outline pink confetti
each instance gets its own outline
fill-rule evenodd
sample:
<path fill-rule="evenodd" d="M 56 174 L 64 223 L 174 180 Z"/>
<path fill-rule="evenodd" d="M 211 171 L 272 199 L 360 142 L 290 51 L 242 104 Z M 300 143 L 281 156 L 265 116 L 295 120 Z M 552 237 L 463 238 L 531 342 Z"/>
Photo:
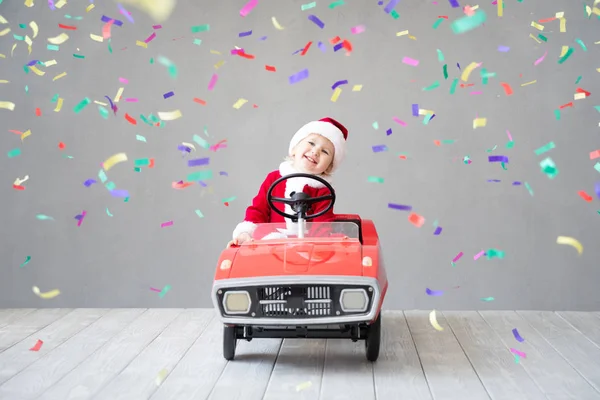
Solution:
<path fill-rule="evenodd" d="M 513 141 L 513 139 L 509 131 L 507 130 L 506 132 L 508 137 L 511 142 Z"/>
<path fill-rule="evenodd" d="M 481 257 L 481 256 L 485 254 L 485 251 L 482 250 L 482 251 L 478 253 L 474 256 L 474 260 L 476 260 Z"/>
<path fill-rule="evenodd" d="M 162 25 L 153 25 L 152 28 L 155 29 L 161 29 L 162 27 Z"/>
<path fill-rule="evenodd" d="M 130 82 L 126 79 L 121 77 L 119 77 L 119 81 L 122 83 L 127 84 Z"/>
<path fill-rule="evenodd" d="M 153 32 L 146 40 L 143 41 L 146 43 L 148 43 L 153 40 L 156 36 L 157 35 Z"/>
<path fill-rule="evenodd" d="M 151 287 L 150 289 L 151 291 L 160 292 L 163 290 Z"/>
<path fill-rule="evenodd" d="M 471 94 L 469 95 L 478 95 L 482 94 L 482 91 L 474 91 L 469 93 Z"/>
<path fill-rule="evenodd" d="M 536 66 L 544 60 L 547 54 L 547 51 L 546 51 L 543 56 L 538 59 L 534 62 L 534 66 Z"/>
<path fill-rule="evenodd" d="M 464 253 L 461 250 L 460 254 L 459 252 L 452 261 L 452 262 L 456 262 L 457 261 L 462 257 Z"/>
<path fill-rule="evenodd" d="M 136 98 L 126 98 L 125 101 L 128 102 L 138 102 L 138 99 Z"/>
<path fill-rule="evenodd" d="M 402 62 L 408 65 L 415 66 L 415 67 L 419 65 L 419 61 L 411 58 L 409 57 L 403 57 Z"/>
<path fill-rule="evenodd" d="M 80 227 L 82 223 L 85 216 L 86 216 L 86 212 L 87 211 L 83 210 L 81 216 L 81 217 L 78 221 L 77 226 Z"/>
<path fill-rule="evenodd" d="M 393 117 L 393 119 L 394 121 L 402 126 L 407 126 L 406 122 L 405 122 L 401 120 L 397 117 Z"/>
<path fill-rule="evenodd" d="M 258 3 L 258 1 L 256 0 L 249 0 L 240 11 L 240 15 L 243 17 L 247 16 Z"/>
<path fill-rule="evenodd" d="M 161 223 L 161 228 L 171 226 L 173 225 L 173 221 L 169 221 L 167 222 Z"/>
<path fill-rule="evenodd" d="M 351 33 L 353 34 L 357 34 L 361 33 L 365 31 L 365 26 L 363 25 L 359 25 L 351 28 Z"/>
<path fill-rule="evenodd" d="M 209 83 L 208 88 L 209 91 L 212 91 L 218 79 L 218 75 L 217 74 L 213 74 Z"/>
<path fill-rule="evenodd" d="M 110 21 L 105 24 L 104 25 L 102 29 L 103 37 L 105 39 L 107 39 L 111 37 L 111 26 L 114 22 L 115 21 L 111 19 Z"/>
<path fill-rule="evenodd" d="M 510 351 L 514 354 L 516 354 L 521 357 L 526 358 L 526 353 L 520 351 L 513 348 L 510 348 Z"/>

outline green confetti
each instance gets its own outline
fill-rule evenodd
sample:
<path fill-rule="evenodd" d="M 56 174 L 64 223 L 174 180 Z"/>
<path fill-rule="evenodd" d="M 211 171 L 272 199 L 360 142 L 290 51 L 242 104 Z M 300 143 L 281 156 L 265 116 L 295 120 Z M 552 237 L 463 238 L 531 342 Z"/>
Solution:
<path fill-rule="evenodd" d="M 542 170 L 542 172 L 546 174 L 550 179 L 554 179 L 557 175 L 558 173 L 558 169 L 557 169 L 555 164 L 552 159 L 548 157 L 540 162 L 540 166 Z"/>
<path fill-rule="evenodd" d="M 198 209 L 196 209 L 195 212 L 199 218 L 203 218 L 204 216 L 200 210 Z"/>
<path fill-rule="evenodd" d="M 582 78 L 582 76 L 579 76 L 576 81 L 575 84 L 578 84 Z"/>
<path fill-rule="evenodd" d="M 23 67 L 25 73 L 28 74 L 29 72 L 29 66 L 25 65 Z"/>
<path fill-rule="evenodd" d="M 534 196 L 534 193 L 532 189 L 528 183 L 526 181 L 524 184 L 526 188 L 529 192 L 531 196 Z"/>
<path fill-rule="evenodd" d="M 73 54 L 73 57 L 76 58 L 81 59 L 85 59 L 85 56 L 77 54 Z"/>
<path fill-rule="evenodd" d="M 316 2 L 311 2 L 313 3 L 309 3 L 301 5 L 301 10 L 304 11 L 315 7 L 316 6 Z"/>
<path fill-rule="evenodd" d="M 20 23 L 20 24 L 17 25 L 22 29 L 24 29 L 28 26 L 25 24 Z"/>
<path fill-rule="evenodd" d="M 559 64 L 561 64 L 565 62 L 571 55 L 574 51 L 575 50 L 571 47 L 569 47 L 569 48 L 563 57 L 561 57 L 558 61 Z"/>
<path fill-rule="evenodd" d="M 150 62 L 149 60 L 150 64 L 154 64 L 154 58 L 150 58 Z"/>
<path fill-rule="evenodd" d="M 486 15 L 484 11 L 480 9 L 478 9 L 473 16 L 466 16 L 458 19 L 452 22 L 451 27 L 452 31 L 456 34 L 461 34 L 472 30 L 476 28 L 482 24 L 486 21 Z"/>
<path fill-rule="evenodd" d="M 442 140 L 442 142 L 441 140 L 442 144 L 452 144 L 456 141 L 454 140 Z"/>
<path fill-rule="evenodd" d="M 52 103 L 56 103 L 59 97 L 59 94 L 55 94 L 53 98 L 51 100 Z"/>
<path fill-rule="evenodd" d="M 433 114 L 431 113 L 427 113 L 424 118 L 423 121 L 423 125 L 428 125 L 428 124 L 432 118 L 433 116 Z"/>
<path fill-rule="evenodd" d="M 36 215 L 36 217 L 38 220 L 53 220 L 55 219 L 51 217 L 43 214 L 40 214 Z"/>
<path fill-rule="evenodd" d="M 108 216 L 113 217 L 113 214 L 111 214 L 108 208 L 106 208 L 106 212 Z"/>
<path fill-rule="evenodd" d="M 14 39 L 22 41 L 24 40 L 24 37 L 19 35 L 13 34 Z"/>
<path fill-rule="evenodd" d="M 158 58 L 158 62 L 167 67 L 171 78 L 176 78 L 177 76 L 177 69 L 176 67 L 170 60 L 163 56 L 159 56 Z"/>
<path fill-rule="evenodd" d="M 491 149 L 487 149 L 486 152 L 490 152 L 494 151 L 497 147 L 497 145 L 496 145 Z"/>
<path fill-rule="evenodd" d="M 188 174 L 186 180 L 189 182 L 201 181 L 209 179 L 213 178 L 212 177 L 212 171 L 210 170 L 206 170 L 202 171 L 196 171 L 192 173 Z"/>
<path fill-rule="evenodd" d="M 26 258 L 24 262 L 20 265 L 20 268 L 24 266 L 30 262 L 31 258 L 31 256 L 26 256 Z"/>
<path fill-rule="evenodd" d="M 153 126 L 152 122 L 151 122 L 142 114 L 140 114 L 140 119 L 147 124 L 151 126 Z"/>
<path fill-rule="evenodd" d="M 574 40 L 582 47 L 583 51 L 587 51 L 587 48 L 581 39 L 578 38 Z"/>
<path fill-rule="evenodd" d="M 145 159 L 138 159 L 134 160 L 134 166 L 145 166 L 150 164 L 150 160 L 147 158 L 143 158 Z"/>
<path fill-rule="evenodd" d="M 435 23 L 434 23 L 432 27 L 433 29 L 437 29 L 442 22 L 444 21 L 444 18 L 438 18 Z"/>
<path fill-rule="evenodd" d="M 555 146 L 554 142 L 551 142 L 539 148 L 540 149 L 535 150 L 535 154 L 538 155 L 542 154 L 555 148 Z"/>
<path fill-rule="evenodd" d="M 162 298 L 166 295 L 166 294 L 171 288 L 171 286 L 170 285 L 166 285 L 163 289 L 159 294 L 159 297 Z"/>
<path fill-rule="evenodd" d="M 55 51 L 59 51 L 59 46 L 57 45 L 48 44 L 47 47 L 48 50 Z"/>
<path fill-rule="evenodd" d="M 111 44 L 111 39 L 109 39 L 108 42 L 108 49 L 111 54 L 113 53 L 113 50 Z"/>
<path fill-rule="evenodd" d="M 599 113 L 600 111 L 600 105 L 596 106 L 593 107 L 596 109 Z"/>
<path fill-rule="evenodd" d="M 109 110 L 104 107 L 100 105 L 99 104 L 98 109 L 100 114 L 104 119 L 108 119 L 109 115 Z"/>
<path fill-rule="evenodd" d="M 112 191 L 112 190 L 116 189 L 116 184 L 114 182 L 110 181 L 106 183 L 105 186 L 106 187 L 108 191 Z"/>
<path fill-rule="evenodd" d="M 384 178 L 373 176 L 369 176 L 368 178 L 368 182 L 375 183 L 384 183 Z"/>
<path fill-rule="evenodd" d="M 506 143 L 506 148 L 509 149 L 514 147 L 514 141 L 510 141 Z"/>
<path fill-rule="evenodd" d="M 398 19 L 400 16 L 397 12 L 396 10 L 392 10 L 390 13 L 390 14 L 394 19 Z"/>
<path fill-rule="evenodd" d="M 372 127 L 376 130 L 380 129 L 379 128 L 378 122 L 376 121 L 372 123 Z"/>
<path fill-rule="evenodd" d="M 598 172 L 600 173 L 600 162 L 598 162 L 594 165 L 594 169 Z"/>
<path fill-rule="evenodd" d="M 438 220 L 436 219 L 433 223 L 433 227 L 436 228 L 437 228 L 438 224 Z"/>
<path fill-rule="evenodd" d="M 207 31 L 211 30 L 210 29 L 210 25 L 208 24 L 205 24 L 203 25 L 192 26 L 191 28 L 191 32 L 193 33 L 197 33 Z"/>
<path fill-rule="evenodd" d="M 488 302 L 494 301 L 495 300 L 494 297 L 487 297 L 485 298 L 481 298 L 481 301 Z"/>
<path fill-rule="evenodd" d="M 514 355 L 515 363 L 517 364 L 519 363 L 519 359 L 520 359 L 518 354 L 512 354 Z"/>
<path fill-rule="evenodd" d="M 561 118 L 561 116 L 560 109 L 555 109 L 554 112 L 556 120 L 560 120 Z"/>
<path fill-rule="evenodd" d="M 136 140 L 144 142 L 147 142 L 145 137 L 140 135 L 136 135 Z"/>
<path fill-rule="evenodd" d="M 485 252 L 488 260 L 489 260 L 495 257 L 502 259 L 504 258 L 505 254 L 504 252 L 496 249 L 489 249 Z"/>
<path fill-rule="evenodd" d="M 194 135 L 192 140 L 202 147 L 206 149 L 208 149 L 210 148 L 210 144 L 204 139 L 197 135 Z"/>
<path fill-rule="evenodd" d="M 444 79 L 447 79 L 448 78 L 447 65 L 448 64 L 444 64 L 443 69 L 443 73 Z"/>
<path fill-rule="evenodd" d="M 222 199 L 223 204 L 224 203 L 229 203 L 235 200 L 236 198 L 236 196 L 233 196 L 228 198 Z"/>
<path fill-rule="evenodd" d="M 542 34 L 538 34 L 538 39 L 539 37 L 542 41 L 547 42 L 548 39 L 543 35 Z"/>
<path fill-rule="evenodd" d="M 459 80 L 460 79 L 456 78 L 453 81 L 453 82 L 450 89 L 450 94 L 454 94 Z"/>
<path fill-rule="evenodd" d="M 339 0 L 329 4 L 328 8 L 333 9 L 338 6 L 343 5 L 344 5 L 344 1 L 343 0 Z"/>
<path fill-rule="evenodd" d="M 20 148 L 16 148 L 12 150 L 10 150 L 7 154 L 9 158 L 11 158 L 15 157 L 21 154 L 21 150 Z"/>
<path fill-rule="evenodd" d="M 134 171 L 137 172 L 141 172 L 141 168 L 138 167 L 134 167 Z"/>
<path fill-rule="evenodd" d="M 25 92 L 28 93 L 29 91 L 28 85 L 26 85 L 25 88 Z"/>
<path fill-rule="evenodd" d="M 444 55 L 440 49 L 437 49 L 438 61 L 440 62 L 444 62 L 445 58 L 444 59 Z"/>
<path fill-rule="evenodd" d="M 422 89 L 424 91 L 429 91 L 438 88 L 440 86 L 440 82 L 438 81 L 436 81 L 431 85 Z"/>
<path fill-rule="evenodd" d="M 107 177 L 103 169 L 101 169 L 98 174 L 98 176 L 102 183 L 106 182 L 107 181 Z"/>
<path fill-rule="evenodd" d="M 197 45 L 201 45 L 202 41 L 201 39 L 196 39 L 198 38 L 194 39 L 193 44 Z"/>
<path fill-rule="evenodd" d="M 124 202 L 129 202 L 129 197 L 125 197 L 124 200 Z"/>
<path fill-rule="evenodd" d="M 470 160 L 469 156 L 465 156 L 463 159 L 463 163 L 465 164 L 469 164 Z"/>
<path fill-rule="evenodd" d="M 73 109 L 75 113 L 79 113 L 81 111 L 88 105 L 92 102 L 91 101 L 90 99 L 86 97 L 78 104 Z"/>

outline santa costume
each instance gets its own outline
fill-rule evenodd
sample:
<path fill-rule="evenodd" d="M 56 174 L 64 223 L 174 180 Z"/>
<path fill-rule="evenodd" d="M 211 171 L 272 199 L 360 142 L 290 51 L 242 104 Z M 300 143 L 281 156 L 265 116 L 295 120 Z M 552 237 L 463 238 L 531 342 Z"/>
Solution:
<path fill-rule="evenodd" d="M 295 169 L 291 161 L 284 161 L 280 165 L 278 170 L 273 171 L 267 175 L 252 203 L 246 210 L 244 221 L 238 224 L 233 232 L 233 239 L 243 233 L 247 233 L 252 236 L 259 223 L 286 223 L 287 231 L 296 231 L 297 223 L 272 211 L 267 200 L 267 193 L 272 183 L 281 177 L 300 172 Z M 346 143 L 348 132 L 344 126 L 332 118 L 327 117 L 316 121 L 312 121 L 306 124 L 295 133 L 290 142 L 289 151 L 290 157 L 294 147 L 311 134 L 316 133 L 328 139 L 334 146 L 334 156 L 331 174 L 335 171 L 343 160 L 346 152 Z M 329 195 L 330 191 L 320 182 L 316 180 L 302 177 L 288 179 L 275 187 L 272 193 L 272 197 L 291 198 L 292 192 L 304 192 L 312 198 Z M 319 212 L 329 205 L 330 199 L 313 204 L 307 214 L 314 214 Z M 316 218 L 310 220 L 309 222 L 323 222 L 332 221 L 335 217 L 332 207 L 328 212 Z M 274 206 L 288 214 L 295 215 L 290 205 L 279 203 L 273 203 Z M 286 237 L 283 233 L 271 233 L 261 239 L 272 239 Z M 330 182 L 329 177 L 321 176 L 325 181 Z"/>

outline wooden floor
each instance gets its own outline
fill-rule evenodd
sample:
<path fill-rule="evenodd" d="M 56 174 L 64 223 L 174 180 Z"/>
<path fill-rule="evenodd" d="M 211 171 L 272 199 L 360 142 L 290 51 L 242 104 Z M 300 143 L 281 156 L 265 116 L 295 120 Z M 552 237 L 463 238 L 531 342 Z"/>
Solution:
<path fill-rule="evenodd" d="M 256 339 L 251 342 L 239 341 L 235 361 L 228 362 L 222 358 L 222 326 L 211 309 L 0 309 L 0 399 L 14 400 L 27 399 L 178 399 L 345 399 L 499 399 L 513 400 L 562 399 L 600 399 L 600 313 L 582 312 L 489 311 L 437 312 L 437 320 L 445 330 L 437 331 L 430 325 L 428 311 L 385 311 L 382 318 L 383 332 L 380 359 L 375 363 L 369 363 L 364 356 L 364 342 L 353 343 L 349 340 Z M 513 334 L 514 327 L 525 341 L 519 342 Z M 43 342 L 38 351 L 31 351 L 39 339 Z M 527 355 L 517 357 L 511 352 L 511 348 Z"/>

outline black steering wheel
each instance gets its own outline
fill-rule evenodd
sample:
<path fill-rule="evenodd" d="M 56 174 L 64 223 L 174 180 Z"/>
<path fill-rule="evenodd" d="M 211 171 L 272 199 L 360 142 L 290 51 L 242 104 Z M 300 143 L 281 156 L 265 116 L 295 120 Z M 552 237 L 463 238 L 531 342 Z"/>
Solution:
<path fill-rule="evenodd" d="M 329 211 L 334 205 L 336 198 L 335 192 L 333 188 L 327 181 L 320 177 L 315 175 L 303 173 L 294 173 L 289 175 L 283 176 L 271 184 L 267 194 L 267 200 L 271 209 L 280 215 L 295 222 L 300 216 L 305 220 L 313 219 L 322 215 Z M 289 179 L 300 177 L 313 179 L 321 183 L 329 190 L 330 194 L 328 195 L 311 198 L 308 194 L 301 192 L 291 192 L 291 198 L 285 198 L 273 197 L 272 193 L 275 187 L 280 183 Z M 306 214 L 313 203 L 330 200 L 329 204 L 326 208 L 315 214 Z M 282 211 L 275 207 L 273 203 L 283 203 L 291 206 L 298 215 L 292 215 Z"/>

